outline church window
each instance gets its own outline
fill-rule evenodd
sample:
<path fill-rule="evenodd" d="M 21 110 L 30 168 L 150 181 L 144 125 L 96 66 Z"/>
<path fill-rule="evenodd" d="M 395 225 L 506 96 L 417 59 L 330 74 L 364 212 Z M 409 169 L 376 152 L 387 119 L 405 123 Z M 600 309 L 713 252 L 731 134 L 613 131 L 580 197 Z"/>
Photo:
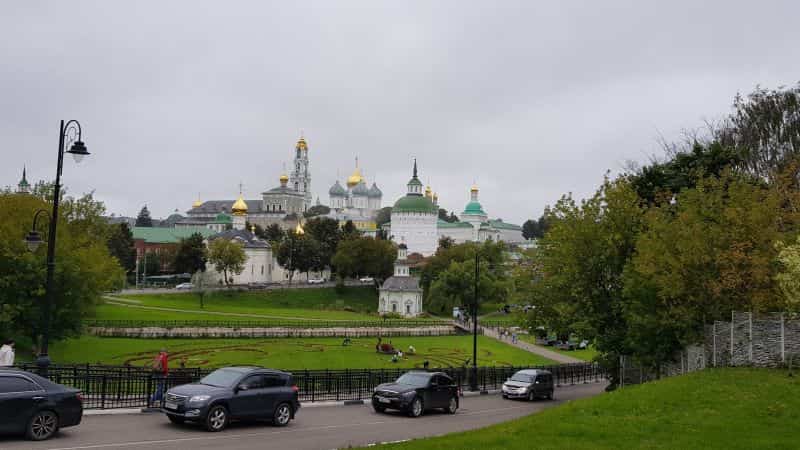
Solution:
<path fill-rule="evenodd" d="M 392 312 L 396 313 L 397 311 L 397 303 L 392 303 Z"/>
<path fill-rule="evenodd" d="M 261 275 L 265 274 L 264 273 L 264 267 L 265 266 L 261 265 Z"/>
<path fill-rule="evenodd" d="M 411 306 L 412 305 L 408 304 L 406 306 L 406 314 L 410 315 L 411 313 Z"/>

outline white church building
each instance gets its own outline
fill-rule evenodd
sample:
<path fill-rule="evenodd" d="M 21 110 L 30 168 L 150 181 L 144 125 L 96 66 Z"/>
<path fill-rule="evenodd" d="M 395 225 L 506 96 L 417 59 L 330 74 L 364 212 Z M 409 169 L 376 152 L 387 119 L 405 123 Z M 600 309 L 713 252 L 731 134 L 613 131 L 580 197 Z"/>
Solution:
<path fill-rule="evenodd" d="M 379 304 L 378 311 L 380 315 L 389 314 L 398 314 L 404 317 L 415 317 L 422 314 L 422 291 L 417 277 L 410 275 L 407 259 L 408 247 L 402 243 L 398 246 L 398 254 L 395 264 L 394 275 L 386 280 L 379 290 Z"/>

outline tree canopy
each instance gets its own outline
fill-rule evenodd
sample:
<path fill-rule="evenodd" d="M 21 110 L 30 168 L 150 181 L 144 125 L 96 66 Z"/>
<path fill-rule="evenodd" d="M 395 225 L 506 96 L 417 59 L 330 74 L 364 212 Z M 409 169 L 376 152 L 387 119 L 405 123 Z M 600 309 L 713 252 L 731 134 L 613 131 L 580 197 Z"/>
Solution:
<path fill-rule="evenodd" d="M 136 267 L 136 252 L 132 233 L 127 223 L 122 222 L 118 224 L 110 225 L 109 230 L 109 235 L 107 243 L 110 255 L 117 259 L 120 265 L 126 273 L 134 271 Z"/>
<path fill-rule="evenodd" d="M 216 271 L 222 274 L 224 283 L 229 287 L 233 281 L 232 275 L 237 275 L 243 272 L 246 259 L 246 255 L 241 244 L 231 240 L 220 238 L 211 241 L 208 247 L 208 262 L 214 265 Z"/>
<path fill-rule="evenodd" d="M 135 226 L 138 227 L 153 227 L 153 223 L 151 218 L 150 213 L 146 205 L 140 210 L 140 211 L 136 219 Z"/>
<path fill-rule="evenodd" d="M 187 238 L 180 240 L 172 265 L 174 272 L 179 273 L 186 273 L 193 274 L 199 271 L 205 271 L 207 259 L 207 250 L 205 245 L 203 236 L 198 233 L 195 233 Z"/>
<path fill-rule="evenodd" d="M 394 270 L 394 262 L 396 258 L 397 252 L 393 242 L 365 237 L 360 237 L 355 239 L 341 240 L 332 261 L 337 270 L 338 275 L 343 278 L 348 277 L 356 278 L 362 276 L 368 276 L 374 278 L 376 285 L 380 285 L 384 280 L 392 275 Z"/>

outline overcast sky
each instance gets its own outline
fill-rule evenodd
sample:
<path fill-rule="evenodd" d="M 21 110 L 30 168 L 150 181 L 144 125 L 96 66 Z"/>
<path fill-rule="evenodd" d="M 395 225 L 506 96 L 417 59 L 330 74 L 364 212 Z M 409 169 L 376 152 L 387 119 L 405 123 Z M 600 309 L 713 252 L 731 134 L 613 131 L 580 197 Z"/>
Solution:
<path fill-rule="evenodd" d="M 259 2 L 97 1 L 5 2 L 0 13 L 0 185 L 16 185 L 25 164 L 31 181 L 54 178 L 59 120 L 76 118 L 83 124 L 85 142 L 92 155 L 79 165 L 66 160 L 63 180 L 72 194 L 94 191 L 112 214 L 133 215 L 146 203 L 156 218 L 188 209 L 199 193 L 201 200 L 235 198 L 242 181 L 247 199 L 277 185 L 283 162 L 291 162 L 294 145 L 302 129 L 309 144 L 313 191 L 325 204 L 331 183 L 350 174 L 357 155 L 370 183 L 376 178 L 388 206 L 404 193 L 414 156 L 418 159 L 422 181 L 431 183 L 445 209 L 463 209 L 473 179 L 480 185 L 483 207 L 491 216 L 518 223 L 538 215 L 567 191 L 581 198 L 593 192 L 607 170 L 618 173 L 629 160 L 643 161 L 660 152 L 657 138 L 679 139 L 681 132 L 727 114 L 736 91 L 791 84 L 800 79 L 798 1 L 588 1 L 553 2 L 469 1 Z"/>

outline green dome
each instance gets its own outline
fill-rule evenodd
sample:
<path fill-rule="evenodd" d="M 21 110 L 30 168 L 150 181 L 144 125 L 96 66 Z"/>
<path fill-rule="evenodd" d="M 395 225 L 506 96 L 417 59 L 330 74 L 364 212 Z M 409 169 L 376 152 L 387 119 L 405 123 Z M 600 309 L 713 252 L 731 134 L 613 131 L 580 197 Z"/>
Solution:
<path fill-rule="evenodd" d="M 430 199 L 423 196 L 415 195 L 408 195 L 397 200 L 392 209 L 392 213 L 403 212 L 415 212 L 436 214 L 438 211 L 437 207 L 434 205 Z"/>
<path fill-rule="evenodd" d="M 470 201 L 466 206 L 462 214 L 473 215 L 486 215 L 486 213 L 484 212 L 480 203 L 476 201 Z"/>

